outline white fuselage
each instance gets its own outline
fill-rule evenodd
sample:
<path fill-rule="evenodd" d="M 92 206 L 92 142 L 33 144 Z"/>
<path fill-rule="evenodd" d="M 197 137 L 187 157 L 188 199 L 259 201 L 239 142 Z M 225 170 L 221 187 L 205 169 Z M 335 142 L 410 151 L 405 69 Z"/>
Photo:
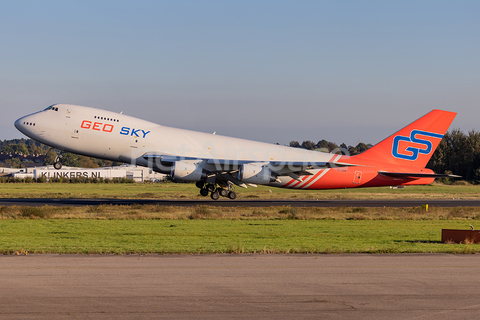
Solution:
<path fill-rule="evenodd" d="M 239 161 L 317 161 L 331 161 L 336 155 L 235 138 L 168 127 L 122 114 L 88 107 L 63 104 L 58 104 L 51 108 L 20 118 L 14 124 L 21 132 L 35 140 L 59 149 L 83 155 L 146 166 L 153 165 L 141 156 L 150 153 L 188 157 L 227 159 Z M 169 171 L 160 167 L 157 171 Z"/>

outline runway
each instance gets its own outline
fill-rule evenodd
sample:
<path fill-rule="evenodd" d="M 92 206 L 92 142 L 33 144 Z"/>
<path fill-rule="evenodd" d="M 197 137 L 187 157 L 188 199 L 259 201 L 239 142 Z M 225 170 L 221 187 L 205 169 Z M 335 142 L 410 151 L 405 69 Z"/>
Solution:
<path fill-rule="evenodd" d="M 109 256 L 63 255 L 0 256 L 0 302 L 0 319 L 226 319 L 433 319 L 477 319 L 480 306 L 478 299 L 478 288 L 480 284 L 480 255 L 418 254 L 414 255 L 223 255 Z"/>
<path fill-rule="evenodd" d="M 432 207 L 480 207 L 480 200 L 464 200 L 460 199 L 444 200 L 339 200 L 241 200 L 228 200 L 224 199 L 215 201 L 209 199 L 201 200 L 162 200 L 140 199 L 58 199 L 36 198 L 30 198 L 28 199 L 0 199 L 0 206 L 11 206 L 15 205 L 22 206 L 85 206 L 108 205 L 132 205 L 141 204 L 171 206 L 195 206 L 202 205 L 226 207 L 244 206 L 257 207 L 282 206 L 303 207 L 408 207 L 415 207 L 423 204 L 427 204 Z"/>

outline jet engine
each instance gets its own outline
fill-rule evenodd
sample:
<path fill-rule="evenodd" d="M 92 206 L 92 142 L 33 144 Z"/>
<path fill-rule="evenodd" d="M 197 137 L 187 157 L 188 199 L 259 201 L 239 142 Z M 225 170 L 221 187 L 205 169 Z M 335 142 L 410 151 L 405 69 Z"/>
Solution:
<path fill-rule="evenodd" d="M 171 176 L 176 179 L 187 181 L 198 181 L 206 178 L 206 174 L 200 166 L 195 163 L 183 161 L 177 161 L 173 163 L 171 171 Z"/>
<path fill-rule="evenodd" d="M 238 177 L 240 181 L 248 183 L 257 184 L 267 184 L 276 180 L 276 178 L 272 175 L 272 171 L 267 167 L 250 164 L 243 164 L 240 168 Z"/>

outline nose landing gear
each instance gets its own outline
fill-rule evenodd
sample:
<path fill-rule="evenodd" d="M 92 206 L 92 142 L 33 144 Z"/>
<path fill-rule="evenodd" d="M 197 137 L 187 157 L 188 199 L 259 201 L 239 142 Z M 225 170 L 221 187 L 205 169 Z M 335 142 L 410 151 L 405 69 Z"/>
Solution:
<path fill-rule="evenodd" d="M 61 157 L 62 159 L 61 151 L 56 149 L 54 151 L 57 155 L 56 157 L 53 165 L 56 170 L 60 170 L 62 167 L 62 163 L 60 161 Z"/>

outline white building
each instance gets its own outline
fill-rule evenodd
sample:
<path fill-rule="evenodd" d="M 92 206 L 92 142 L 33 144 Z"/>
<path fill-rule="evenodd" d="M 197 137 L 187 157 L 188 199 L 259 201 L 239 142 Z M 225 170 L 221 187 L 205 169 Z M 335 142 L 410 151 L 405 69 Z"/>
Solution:
<path fill-rule="evenodd" d="M 158 173 L 149 168 L 141 167 L 126 164 L 119 166 L 112 167 L 92 168 L 62 167 L 62 169 L 57 170 L 52 166 L 46 166 L 20 169 L 6 168 L 0 168 L 3 170 L 8 170 L 4 173 L 11 173 L 14 178 L 23 179 L 29 177 L 36 179 L 44 177 L 48 180 L 51 178 L 110 178 L 125 178 L 132 179 L 136 182 L 155 181 L 163 181 L 167 175 Z"/>

